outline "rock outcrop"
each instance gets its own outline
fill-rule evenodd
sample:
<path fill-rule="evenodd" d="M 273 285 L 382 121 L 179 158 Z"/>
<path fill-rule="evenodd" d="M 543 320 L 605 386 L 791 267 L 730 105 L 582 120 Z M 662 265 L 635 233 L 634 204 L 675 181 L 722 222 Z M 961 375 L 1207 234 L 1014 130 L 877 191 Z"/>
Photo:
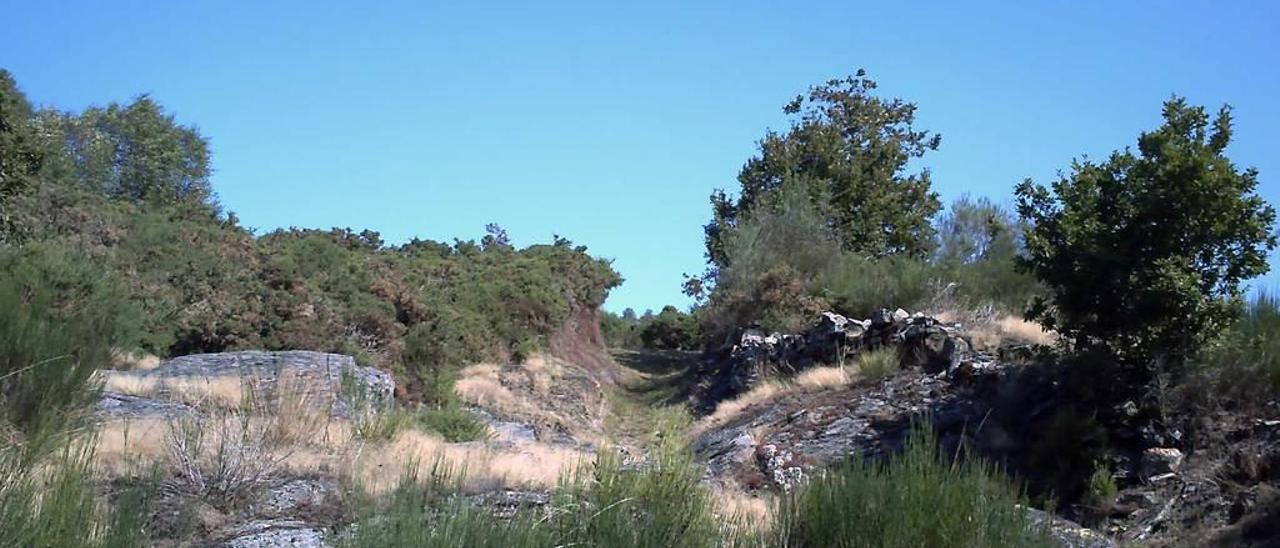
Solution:
<path fill-rule="evenodd" d="M 336 417 L 349 417 L 353 406 L 381 409 L 393 406 L 394 380 L 389 373 L 369 367 L 358 366 L 351 356 L 309 351 L 241 351 L 221 353 L 189 355 L 162 361 L 158 367 L 148 371 L 112 373 L 118 377 L 127 377 L 128 384 L 145 389 L 145 394 L 125 394 L 113 391 L 111 381 L 98 407 L 99 415 L 108 418 L 127 418 L 147 416 L 169 417 L 192 411 L 183 399 L 190 394 L 177 394 L 201 390 L 240 391 L 229 396 L 253 398 L 254 405 L 275 406 L 284 395 L 313 409 L 320 410 Z"/>
<path fill-rule="evenodd" d="M 929 373 L 958 370 L 966 364 L 971 369 L 992 362 L 992 357 L 974 355 L 970 345 L 961 335 L 959 325 L 946 323 L 919 313 L 912 315 L 899 308 L 895 311 L 882 310 L 864 320 L 853 319 L 831 312 L 824 312 L 811 329 L 795 334 L 767 333 L 757 327 L 741 329 L 719 350 L 709 353 L 698 373 L 699 383 L 695 398 L 695 411 L 703 415 L 712 411 L 717 403 L 745 392 L 770 376 L 787 376 L 817 364 L 842 364 L 860 352 L 889 348 L 896 349 L 902 368 L 919 368 Z"/>

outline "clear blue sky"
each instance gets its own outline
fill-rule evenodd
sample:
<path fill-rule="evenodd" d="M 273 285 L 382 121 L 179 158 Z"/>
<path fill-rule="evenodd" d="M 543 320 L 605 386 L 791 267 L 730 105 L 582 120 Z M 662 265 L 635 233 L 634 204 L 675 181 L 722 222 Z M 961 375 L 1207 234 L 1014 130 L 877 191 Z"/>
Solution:
<path fill-rule="evenodd" d="M 965 192 L 1007 200 L 1014 184 L 1026 176 L 1046 183 L 1075 156 L 1101 157 L 1158 124 L 1160 102 L 1175 92 L 1212 107 L 1228 101 L 1237 109 L 1237 140 L 1229 152 L 1239 165 L 1260 168 L 1265 198 L 1280 204 L 1280 8 L 1273 2 L 1018 2 L 961 7 L 955 3 L 645 2 L 640 7 L 611 7 L 612 2 L 431 5 L 425 2 L 222 2 L 47 2 L 0 0 L 0 59 L 35 103 L 73 110 L 149 92 L 186 123 L 197 125 L 213 144 L 216 192 L 247 226 L 265 229 L 284 226 L 373 228 L 393 243 L 415 236 L 443 240 L 480 237 L 487 222 L 499 222 L 521 246 L 562 234 L 609 258 L 627 280 L 606 305 L 613 310 L 687 303 L 678 290 L 683 274 L 703 269 L 701 226 L 710 215 L 706 197 L 717 187 L 734 188 L 736 173 L 766 129 L 786 127 L 780 106 L 809 85 L 865 66 L 883 91 L 918 103 L 920 125 L 943 134 L 942 149 L 924 160 L 945 202 Z"/>

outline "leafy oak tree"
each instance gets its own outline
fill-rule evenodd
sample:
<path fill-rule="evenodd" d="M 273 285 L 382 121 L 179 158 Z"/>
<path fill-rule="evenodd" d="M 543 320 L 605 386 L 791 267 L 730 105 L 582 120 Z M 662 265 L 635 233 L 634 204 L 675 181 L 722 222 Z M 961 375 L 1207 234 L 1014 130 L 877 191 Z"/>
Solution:
<path fill-rule="evenodd" d="M 899 254 L 923 257 L 931 248 L 933 230 L 929 220 L 941 208 L 936 194 L 931 191 L 929 171 L 908 172 L 908 162 L 938 148 L 941 136 L 914 127 L 916 105 L 899 99 L 884 99 L 873 94 L 877 86 L 861 69 L 852 76 L 831 80 L 793 99 L 783 110 L 794 118 L 787 133 L 769 132 L 759 143 L 759 153 L 745 164 L 739 175 L 740 194 L 735 201 L 721 190 L 711 196 L 714 218 L 706 227 L 708 256 L 714 267 L 728 266 L 724 246 L 725 236 L 787 182 L 801 185 L 845 250 L 875 256 Z"/>
<path fill-rule="evenodd" d="M 1068 174 L 1047 188 L 1025 181 L 1016 190 L 1019 215 L 1028 225 L 1021 267 L 1037 276 L 1049 291 L 1028 310 L 1029 317 L 1066 336 L 1079 349 L 1103 349 L 1137 371 L 1146 371 L 1156 361 L 1175 367 L 1240 313 L 1241 282 L 1267 272 L 1266 256 L 1275 246 L 1275 210 L 1256 194 L 1259 173 L 1254 169 L 1239 170 L 1224 153 L 1232 137 L 1232 112 L 1225 106 L 1211 119 L 1206 110 L 1175 96 L 1163 105 L 1164 125 L 1139 137 L 1136 154 L 1129 149 L 1115 152 L 1104 162 L 1076 161 Z"/>

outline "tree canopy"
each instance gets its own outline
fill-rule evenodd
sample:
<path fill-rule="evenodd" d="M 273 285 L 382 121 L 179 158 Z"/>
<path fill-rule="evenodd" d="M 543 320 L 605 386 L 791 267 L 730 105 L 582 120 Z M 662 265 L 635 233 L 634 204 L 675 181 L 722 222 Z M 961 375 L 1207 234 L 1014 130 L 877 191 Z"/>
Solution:
<path fill-rule="evenodd" d="M 922 256 L 930 250 L 933 231 L 929 221 L 941 206 L 936 194 L 931 191 L 929 170 L 910 172 L 908 163 L 940 145 L 940 135 L 915 128 L 916 105 L 896 98 L 886 99 L 873 94 L 878 85 L 860 69 L 854 75 L 815 86 L 785 105 L 784 112 L 794 117 L 787 133 L 768 132 L 759 143 L 759 153 L 747 161 L 739 175 L 740 193 L 736 201 L 720 190 L 711 196 L 714 218 L 706 228 L 708 257 L 715 267 L 726 267 L 728 260 L 723 249 L 725 233 L 734 229 L 786 184 L 801 185 L 845 250 L 876 256 L 899 254 Z"/>
<path fill-rule="evenodd" d="M 1029 316 L 1070 338 L 1078 347 L 1104 346 L 1117 355 L 1141 366 L 1154 359 L 1180 360 L 1225 326 L 1238 311 L 1242 282 L 1267 272 L 1266 256 L 1275 246 L 1275 210 L 1256 194 L 1259 173 L 1253 169 L 1238 170 L 1224 153 L 1232 137 L 1231 110 L 1224 106 L 1212 119 L 1203 107 L 1191 105 L 1176 96 L 1163 104 L 1164 125 L 1139 137 L 1137 151 L 1115 151 L 1105 162 L 1076 161 L 1069 172 L 1048 188 L 1025 181 L 1016 190 L 1020 216 L 1029 225 L 1022 267 L 1036 275 L 1049 290 L 1029 312 Z"/>

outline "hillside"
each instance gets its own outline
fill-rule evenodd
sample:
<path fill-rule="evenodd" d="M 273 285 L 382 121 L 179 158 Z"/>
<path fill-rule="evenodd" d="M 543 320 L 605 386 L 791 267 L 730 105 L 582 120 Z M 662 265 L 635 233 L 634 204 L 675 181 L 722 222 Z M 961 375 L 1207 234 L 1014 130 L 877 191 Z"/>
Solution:
<path fill-rule="evenodd" d="M 1280 299 L 1245 292 L 1277 244 L 1274 208 L 1257 195 L 1257 170 L 1237 168 L 1224 153 L 1233 133 L 1229 107 L 1215 114 L 1175 96 L 1162 105 L 1163 123 L 1101 162 L 1077 160 L 1048 187 L 1028 180 L 1015 187 L 1016 212 L 989 198 L 961 197 L 945 209 L 917 160 L 941 146 L 938 134 L 917 127 L 915 104 L 883 95 L 864 71 L 814 86 L 784 106 L 790 128 L 767 132 L 739 173 L 737 193 L 712 193 L 704 272 L 684 280 L 693 307 L 614 315 L 600 309 L 623 280 L 610 262 L 563 237 L 518 249 L 497 223 L 473 240 L 385 242 L 377 232 L 349 228 L 250 230 L 215 197 L 208 140 L 147 97 L 76 112 L 32 108 L 8 73 L 0 70 L 0 477 L 0 547 L 269 546 L 927 547 L 1275 546 L 1280 531 Z"/>

